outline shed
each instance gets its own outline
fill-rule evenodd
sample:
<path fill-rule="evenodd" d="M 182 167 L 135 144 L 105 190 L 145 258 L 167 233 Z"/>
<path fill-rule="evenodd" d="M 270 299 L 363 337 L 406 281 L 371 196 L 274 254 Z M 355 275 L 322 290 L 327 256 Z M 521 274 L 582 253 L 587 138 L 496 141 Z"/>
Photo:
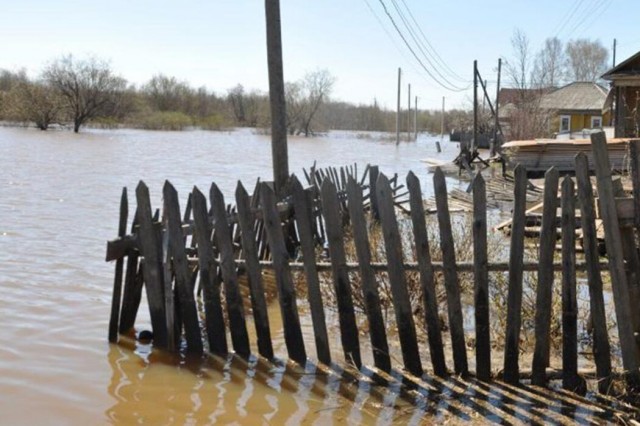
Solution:
<path fill-rule="evenodd" d="M 615 100 L 614 115 L 615 137 L 640 137 L 640 51 L 605 73 L 600 77 L 612 83 L 612 90 Z"/>

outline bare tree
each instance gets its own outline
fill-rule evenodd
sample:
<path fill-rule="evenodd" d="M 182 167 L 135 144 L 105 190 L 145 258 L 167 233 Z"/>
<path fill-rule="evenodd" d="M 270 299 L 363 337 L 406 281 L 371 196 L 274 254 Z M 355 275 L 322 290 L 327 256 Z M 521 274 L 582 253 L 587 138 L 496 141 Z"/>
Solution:
<path fill-rule="evenodd" d="M 565 77 L 566 58 L 562 42 L 556 37 L 546 39 L 543 48 L 537 54 L 534 63 L 534 67 L 532 77 L 535 86 L 542 87 L 558 87 Z"/>
<path fill-rule="evenodd" d="M 302 80 L 294 83 L 287 83 L 285 87 L 287 111 L 287 125 L 289 133 L 303 134 L 306 136 L 313 135 L 314 121 L 320 108 L 329 98 L 335 79 L 326 69 L 322 69 L 307 73 Z"/>
<path fill-rule="evenodd" d="M 513 56 L 505 61 L 505 70 L 507 75 L 511 82 L 512 87 L 521 90 L 523 96 L 530 87 L 531 59 L 530 47 L 529 40 L 526 34 L 517 28 L 511 38 L 511 43 L 513 51 Z"/>
<path fill-rule="evenodd" d="M 9 119 L 21 122 L 33 122 L 41 130 L 47 130 L 49 126 L 59 120 L 61 111 L 63 106 L 62 100 L 55 90 L 41 82 L 33 82 L 26 81 L 17 83 L 7 95 L 7 104 L 5 114 Z"/>
<path fill-rule="evenodd" d="M 568 42 L 566 46 L 567 66 L 570 77 L 575 81 L 589 81 L 594 82 L 607 70 L 608 54 L 607 50 L 600 41 L 592 41 L 585 39 L 576 39 Z"/>
<path fill-rule="evenodd" d="M 78 132 L 81 126 L 91 119 L 108 115 L 119 102 L 119 100 L 126 88 L 126 80 L 113 74 L 109 64 L 94 57 L 81 60 L 77 60 L 71 55 L 67 55 L 55 60 L 43 71 L 43 78 L 49 85 L 60 93 L 73 122 L 74 132 Z"/>
<path fill-rule="evenodd" d="M 180 111 L 188 114 L 192 112 L 192 108 L 191 101 L 195 94 L 193 90 L 187 82 L 179 81 L 176 77 L 159 74 L 152 77 L 150 81 L 143 86 L 143 92 L 147 97 L 153 109 L 164 112 L 169 111 Z"/>

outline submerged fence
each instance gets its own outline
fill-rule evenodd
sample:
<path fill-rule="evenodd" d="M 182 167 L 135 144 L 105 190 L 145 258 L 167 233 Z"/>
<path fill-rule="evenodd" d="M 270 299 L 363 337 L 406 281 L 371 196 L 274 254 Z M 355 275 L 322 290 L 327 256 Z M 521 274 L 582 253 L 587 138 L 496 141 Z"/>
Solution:
<path fill-rule="evenodd" d="M 252 197 L 239 182 L 235 195 L 235 208 L 228 207 L 218 187 L 212 183 L 208 199 L 195 187 L 182 216 L 176 190 L 168 181 L 163 188 L 163 212 L 152 210 L 147 186 L 141 181 L 136 190 L 137 209 L 127 235 L 128 204 L 126 188 L 122 196 L 118 239 L 107 243 L 107 260 L 116 260 L 109 340 L 133 328 L 144 289 L 147 296 L 155 346 L 176 352 L 184 340 L 188 353 L 228 354 L 227 330 L 234 353 L 246 358 L 252 353 L 238 273 L 246 274 L 259 355 L 271 360 L 274 355 L 262 270 L 269 269 L 274 272 L 288 358 L 303 364 L 308 356 L 301 328 L 292 269 L 303 270 L 318 362 L 332 363 L 319 271 L 330 270 L 336 297 L 341 342 L 345 360 L 359 368 L 363 362 L 349 274 L 358 273 L 375 367 L 387 372 L 392 368 L 387 329 L 381 307 L 376 271 L 387 272 L 404 369 L 419 378 L 425 371 L 407 284 L 406 270 L 418 271 L 432 374 L 446 377 L 451 367 L 446 364 L 435 284 L 434 272 L 443 273 L 454 373 L 470 375 L 461 301 L 459 273 L 473 273 L 475 329 L 475 376 L 480 380 L 492 380 L 492 345 L 490 327 L 489 271 L 508 272 L 508 290 L 502 380 L 514 384 L 520 382 L 523 272 L 537 271 L 535 343 L 531 373 L 532 384 L 545 385 L 549 378 L 551 303 L 553 285 L 562 285 L 562 378 L 565 389 L 580 390 L 585 383 L 578 373 L 576 271 L 586 271 L 593 328 L 593 346 L 599 390 L 606 393 L 612 377 L 612 358 L 606 322 L 601 266 L 609 266 L 624 372 L 629 385 L 639 385 L 640 267 L 634 233 L 639 224 L 640 180 L 637 154 L 632 164 L 635 208 L 630 215 L 615 198 L 604 134 L 592 135 L 601 219 L 605 228 L 608 264 L 600 264 L 595 224 L 596 212 L 586 156 L 576 156 L 575 182 L 568 176 L 561 179 L 554 167 L 545 174 L 544 203 L 539 243 L 539 263 L 525 263 L 524 252 L 527 176 L 522 166 L 515 169 L 514 204 L 508 263 L 492 263 L 488 257 L 486 191 L 483 176 L 478 173 L 473 182 L 473 262 L 457 262 L 444 174 L 438 168 L 434 175 L 439 241 L 430 240 L 426 229 L 421 184 L 412 172 L 406 178 L 417 263 L 403 262 L 403 243 L 394 202 L 400 186 L 375 169 L 368 186 L 349 169 L 330 178 L 314 169 L 306 178 L 312 186 L 306 189 L 292 176 L 286 200 L 279 202 L 267 182 L 257 185 Z M 364 199 L 382 228 L 386 263 L 373 263 Z M 344 223 L 350 221 L 358 263 L 346 262 Z M 584 262 L 576 262 L 576 228 L 583 228 Z M 328 245 L 329 261 L 320 261 L 315 250 L 321 242 Z M 442 262 L 433 262 L 429 245 L 440 244 Z M 562 240 L 562 262 L 553 263 L 557 236 Z M 198 288 L 202 293 L 204 319 L 202 325 L 196 304 Z M 558 207 L 561 212 L 561 233 L 556 230 Z M 561 271 L 561 283 L 554 282 L 554 271 Z M 303 258 L 292 261 L 292 248 Z M 581 216 L 577 227 L 576 210 Z"/>

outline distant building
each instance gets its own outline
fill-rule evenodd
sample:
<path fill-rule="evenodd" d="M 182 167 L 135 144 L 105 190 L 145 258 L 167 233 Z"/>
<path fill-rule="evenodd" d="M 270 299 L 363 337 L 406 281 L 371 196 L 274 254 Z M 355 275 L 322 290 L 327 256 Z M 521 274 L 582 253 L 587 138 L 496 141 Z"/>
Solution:
<path fill-rule="evenodd" d="M 541 99 L 540 108 L 551 112 L 550 127 L 551 132 L 560 135 L 570 135 L 574 133 L 594 129 L 601 129 L 606 125 L 610 125 L 611 107 L 611 100 L 606 89 L 594 82 L 573 82 L 544 95 Z"/>
<path fill-rule="evenodd" d="M 634 55 L 608 71 L 600 77 L 611 82 L 614 102 L 614 111 L 613 118 L 615 129 L 615 137 L 640 137 L 640 51 Z"/>

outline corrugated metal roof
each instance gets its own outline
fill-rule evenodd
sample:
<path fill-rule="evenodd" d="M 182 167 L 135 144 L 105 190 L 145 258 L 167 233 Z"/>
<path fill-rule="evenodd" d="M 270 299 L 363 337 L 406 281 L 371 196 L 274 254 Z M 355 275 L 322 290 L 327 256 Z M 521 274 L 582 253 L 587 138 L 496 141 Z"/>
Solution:
<path fill-rule="evenodd" d="M 574 82 L 569 84 L 543 96 L 541 102 L 541 108 L 556 110 L 604 110 L 606 106 L 607 96 L 608 91 L 597 84 L 592 82 Z"/>

